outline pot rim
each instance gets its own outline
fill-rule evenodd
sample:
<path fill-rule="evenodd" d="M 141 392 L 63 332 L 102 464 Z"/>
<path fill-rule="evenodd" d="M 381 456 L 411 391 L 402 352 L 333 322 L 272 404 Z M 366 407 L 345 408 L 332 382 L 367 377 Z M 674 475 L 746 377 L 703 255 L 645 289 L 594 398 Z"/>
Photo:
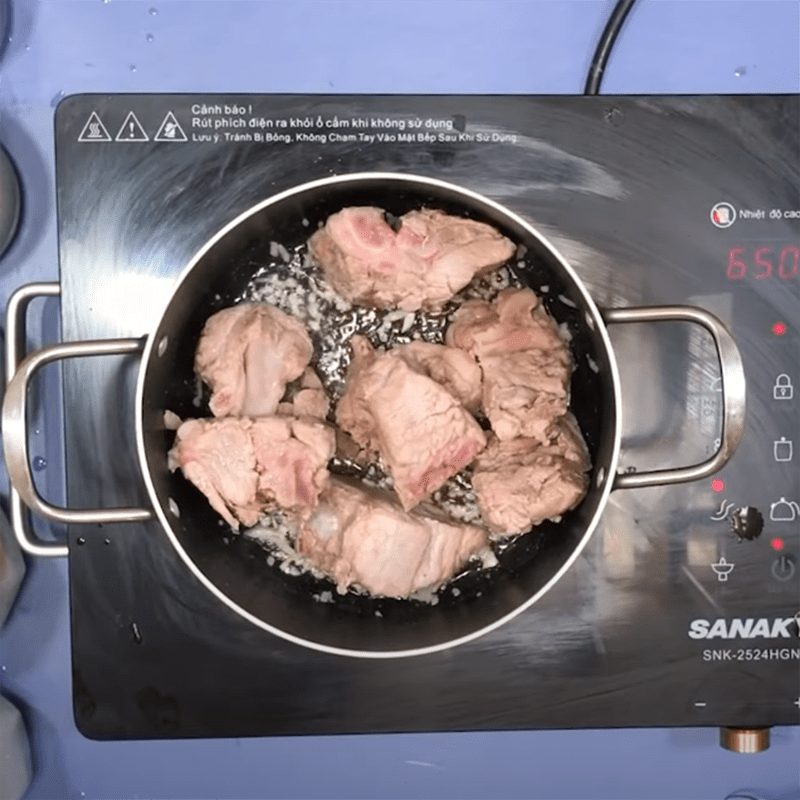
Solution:
<path fill-rule="evenodd" d="M 202 585 L 233 611 L 256 626 L 294 644 L 327 654 L 372 659 L 400 658 L 430 654 L 449 649 L 474 640 L 501 627 L 530 607 L 556 584 L 578 558 L 596 529 L 613 488 L 620 451 L 622 410 L 620 378 L 612 344 L 600 312 L 584 284 L 558 250 L 532 224 L 498 202 L 462 186 L 437 179 L 409 173 L 360 172 L 328 177 L 307 182 L 275 194 L 244 211 L 218 231 L 192 257 L 175 282 L 154 331 L 147 336 L 138 374 L 135 401 L 136 446 L 142 474 L 155 515 L 179 556 Z M 181 289 L 183 282 L 205 255 L 223 238 L 251 216 L 286 199 L 305 191 L 365 180 L 395 181 L 399 183 L 416 183 L 457 193 L 477 204 L 487 206 L 524 228 L 528 234 L 540 242 L 567 273 L 589 309 L 593 333 L 601 338 L 607 354 L 614 397 L 615 425 L 611 454 L 605 471 L 598 472 L 596 481 L 601 491 L 596 510 L 583 535 L 571 554 L 545 585 L 506 615 L 483 627 L 466 635 L 434 645 L 411 649 L 373 651 L 349 649 L 323 644 L 291 634 L 260 619 L 233 601 L 204 574 L 181 545 L 159 500 L 147 465 L 143 423 L 144 389 L 147 367 L 158 345 L 156 340 L 165 312 Z"/>

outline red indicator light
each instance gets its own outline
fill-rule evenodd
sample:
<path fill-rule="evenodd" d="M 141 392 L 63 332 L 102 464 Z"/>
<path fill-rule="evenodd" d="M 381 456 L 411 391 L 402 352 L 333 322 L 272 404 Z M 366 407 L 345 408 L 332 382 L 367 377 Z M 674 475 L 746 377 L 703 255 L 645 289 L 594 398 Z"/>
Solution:
<path fill-rule="evenodd" d="M 725 487 L 724 481 L 720 479 L 716 479 L 712 481 L 712 487 L 713 491 L 718 492 L 722 492 Z"/>
<path fill-rule="evenodd" d="M 775 551 L 781 551 L 784 547 L 784 540 L 780 538 L 773 538 L 771 541 L 771 545 Z"/>
<path fill-rule="evenodd" d="M 776 322 L 773 326 L 773 333 L 778 336 L 783 336 L 786 332 L 787 328 L 785 324 L 781 322 Z"/>

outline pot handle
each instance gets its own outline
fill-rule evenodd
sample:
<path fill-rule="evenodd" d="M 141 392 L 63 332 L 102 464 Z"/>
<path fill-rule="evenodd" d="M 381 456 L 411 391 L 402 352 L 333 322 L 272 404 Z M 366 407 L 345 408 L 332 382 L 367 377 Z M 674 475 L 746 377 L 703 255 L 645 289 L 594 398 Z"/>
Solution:
<path fill-rule="evenodd" d="M 2 409 L 2 432 L 4 456 L 11 483 L 10 497 L 12 527 L 23 551 L 35 556 L 58 557 L 69 555 L 67 546 L 37 539 L 31 531 L 24 513 L 24 505 L 41 516 L 54 521 L 68 524 L 142 521 L 153 517 L 150 509 L 67 509 L 51 505 L 39 495 L 32 478 L 29 464 L 27 418 L 27 397 L 29 382 L 38 369 L 48 363 L 66 358 L 95 355 L 139 353 L 143 346 L 143 339 L 119 339 L 65 343 L 43 348 L 20 360 L 24 333 L 24 314 L 28 304 L 34 297 L 60 295 L 60 286 L 56 283 L 37 283 L 23 286 L 12 295 L 8 305 L 6 335 L 6 367 L 9 378 Z"/>
<path fill-rule="evenodd" d="M 681 321 L 701 325 L 712 335 L 721 369 L 723 412 L 722 429 L 719 447 L 711 458 L 700 463 L 683 467 L 637 473 L 618 473 L 614 479 L 613 489 L 633 488 L 689 482 L 711 475 L 717 471 L 730 459 L 740 442 L 744 433 L 746 410 L 746 388 L 744 371 L 741 356 L 733 338 L 721 320 L 707 311 L 692 306 L 662 306 L 658 307 L 608 309 L 601 311 L 606 324 L 634 323 L 666 321 Z"/>

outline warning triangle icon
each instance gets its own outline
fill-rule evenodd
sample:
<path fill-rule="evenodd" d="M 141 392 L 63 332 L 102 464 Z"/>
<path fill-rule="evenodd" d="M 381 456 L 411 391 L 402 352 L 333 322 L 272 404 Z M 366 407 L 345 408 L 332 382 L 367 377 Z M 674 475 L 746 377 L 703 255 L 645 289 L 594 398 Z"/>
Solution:
<path fill-rule="evenodd" d="M 176 119 L 172 111 L 169 111 L 166 116 L 154 138 L 154 141 L 165 142 L 184 142 L 188 140 L 186 135 L 182 128 Z"/>
<path fill-rule="evenodd" d="M 78 138 L 78 142 L 99 142 L 104 141 L 108 142 L 112 141 L 111 137 L 96 112 L 92 112 L 87 121 L 81 133 Z"/>
<path fill-rule="evenodd" d="M 131 110 L 125 119 L 116 137 L 116 141 L 149 141 L 149 138 L 134 113 Z"/>

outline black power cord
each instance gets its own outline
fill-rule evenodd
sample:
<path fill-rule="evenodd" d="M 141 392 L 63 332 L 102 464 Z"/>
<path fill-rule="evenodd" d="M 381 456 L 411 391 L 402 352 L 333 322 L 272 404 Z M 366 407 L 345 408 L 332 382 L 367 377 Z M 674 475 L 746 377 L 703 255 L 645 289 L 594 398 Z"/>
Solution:
<path fill-rule="evenodd" d="M 584 95 L 597 95 L 610 53 L 627 16 L 636 0 L 618 0 L 611 14 L 599 41 L 591 63 L 584 91 Z"/>

